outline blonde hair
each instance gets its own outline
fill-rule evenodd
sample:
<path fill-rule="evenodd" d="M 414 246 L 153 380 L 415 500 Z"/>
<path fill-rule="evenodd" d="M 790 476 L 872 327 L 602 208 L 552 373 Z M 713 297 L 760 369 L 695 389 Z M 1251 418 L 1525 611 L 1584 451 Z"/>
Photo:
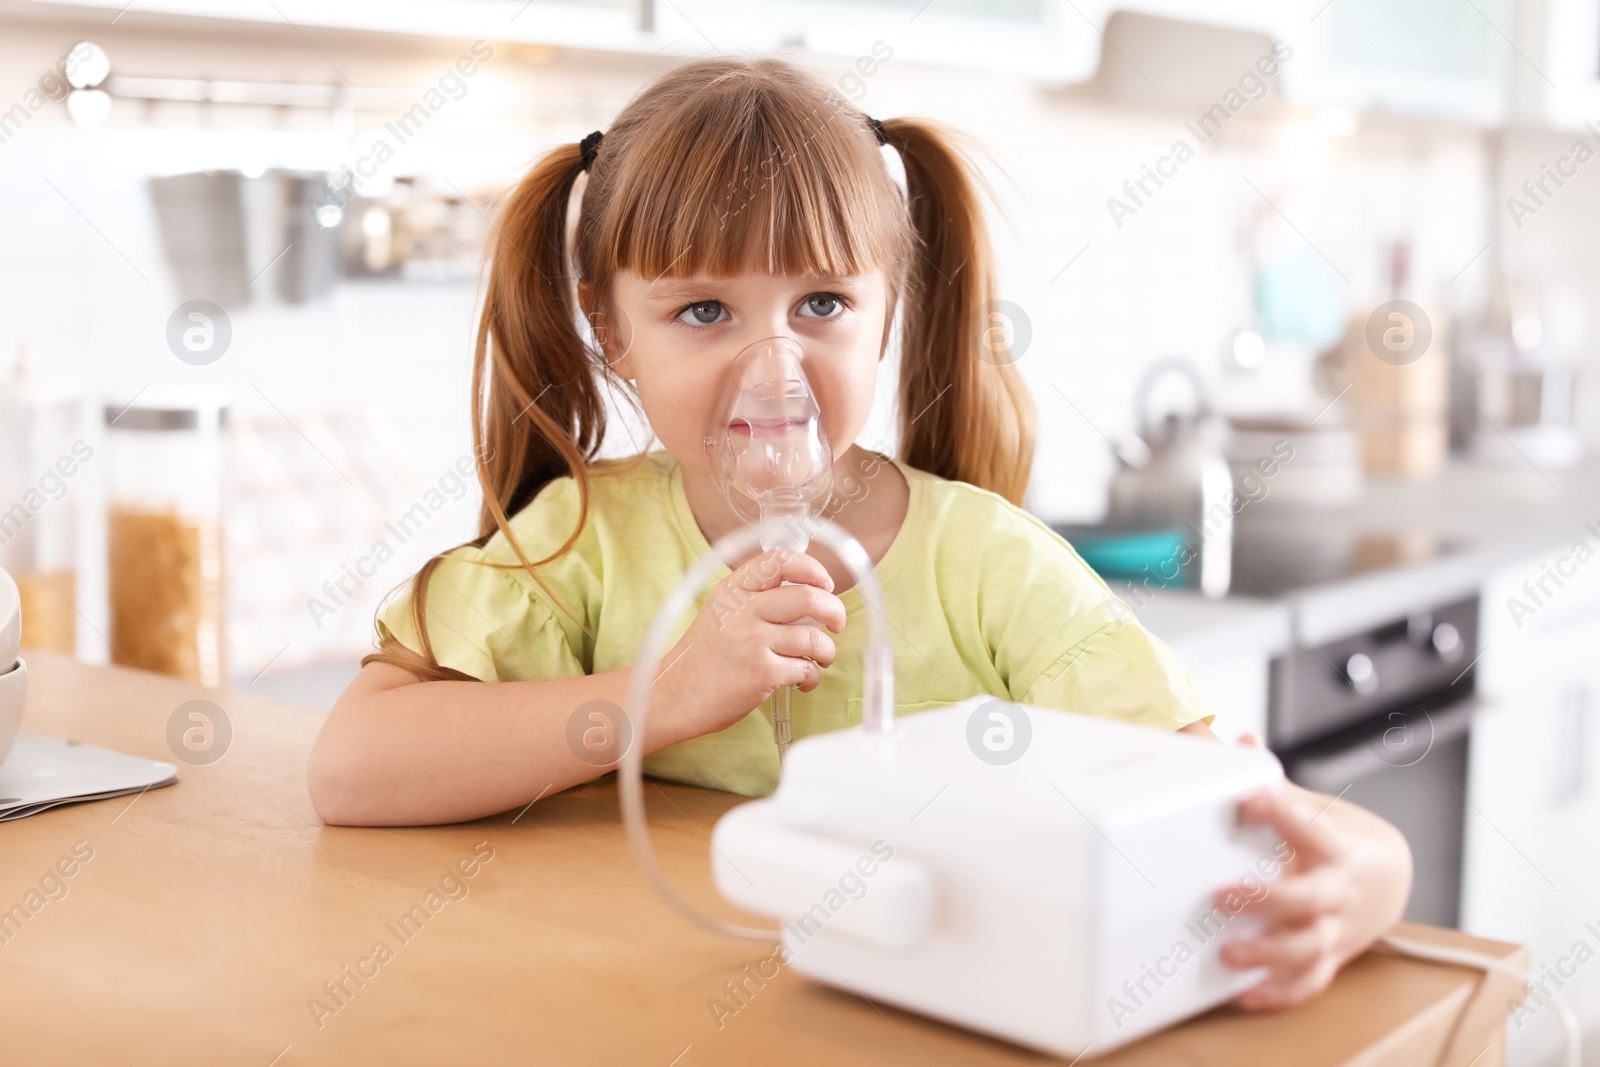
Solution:
<path fill-rule="evenodd" d="M 923 120 L 887 119 L 879 127 L 904 164 L 906 195 L 902 196 L 879 151 L 877 136 L 863 113 L 790 62 L 769 57 L 705 59 L 676 68 L 634 97 L 604 134 L 587 174 L 571 250 L 566 241 L 570 195 L 584 166 L 580 144 L 563 144 L 542 157 L 505 202 L 491 246 L 487 294 L 478 330 L 472 386 L 474 439 L 483 498 L 477 547 L 502 530 L 519 563 L 547 593 L 536 569 L 572 549 L 588 516 L 589 472 L 607 435 L 607 384 L 638 405 L 632 386 L 613 371 L 604 353 L 581 336 L 575 282 L 582 278 L 597 317 L 608 313 L 612 280 L 624 268 L 648 277 L 767 273 L 852 275 L 877 268 L 886 274 L 901 310 L 898 454 L 903 462 L 944 478 L 969 482 L 1020 504 L 1028 479 L 1034 443 L 1034 407 L 1015 367 L 983 359 L 987 303 L 995 298 L 992 256 L 973 169 L 951 133 Z M 544 560 L 530 561 L 510 534 L 507 522 L 551 481 L 572 476 L 580 494 L 580 523 L 562 546 Z M 439 677 L 462 677 L 437 665 L 425 624 L 425 593 L 437 556 L 413 578 L 413 610 L 425 657 Z M 384 650 L 364 659 L 418 667 Z"/>

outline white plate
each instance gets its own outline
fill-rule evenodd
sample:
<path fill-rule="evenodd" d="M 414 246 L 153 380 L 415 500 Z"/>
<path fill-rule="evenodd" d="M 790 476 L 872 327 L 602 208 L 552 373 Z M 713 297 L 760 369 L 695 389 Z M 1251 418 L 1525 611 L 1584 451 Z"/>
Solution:
<path fill-rule="evenodd" d="M 0 674 L 9 671 L 16 662 L 20 652 L 21 624 L 20 593 L 13 579 L 4 569 L 0 567 Z"/>
<path fill-rule="evenodd" d="M 60 805 L 123 795 L 176 783 L 178 770 L 174 764 L 127 755 L 73 740 L 28 734 L 18 737 L 9 759 L 0 767 L 0 822 L 21 818 Z"/>
<path fill-rule="evenodd" d="M 25 661 L 16 660 L 12 669 L 0 675 L 0 766 L 8 758 L 20 730 L 26 699 L 27 674 Z"/>

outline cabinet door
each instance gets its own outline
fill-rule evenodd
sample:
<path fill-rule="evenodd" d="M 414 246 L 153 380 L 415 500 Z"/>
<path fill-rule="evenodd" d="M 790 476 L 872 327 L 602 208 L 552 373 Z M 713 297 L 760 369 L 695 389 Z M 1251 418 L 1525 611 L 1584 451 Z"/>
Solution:
<path fill-rule="evenodd" d="M 1592 0 L 1545 0 L 1542 37 L 1526 41 L 1522 46 L 1531 63 L 1513 70 L 1525 87 L 1514 95 L 1520 106 L 1517 118 L 1530 123 L 1577 131 L 1600 115 L 1600 6 Z"/>
<path fill-rule="evenodd" d="M 1242 734 L 1253 734 L 1260 743 L 1266 743 L 1269 663 L 1265 657 L 1245 655 L 1227 658 L 1186 658 L 1209 709 L 1216 717 L 1211 725 L 1214 733 L 1231 744 Z"/>
<path fill-rule="evenodd" d="M 1304 28 L 1291 35 L 1297 54 L 1284 64 L 1285 84 L 1292 99 L 1308 103 L 1333 104 L 1429 117 L 1444 117 L 1485 124 L 1501 123 L 1507 112 L 1508 37 L 1514 34 L 1511 0 L 1407 0 L 1337 0 L 1322 7 Z"/>
<path fill-rule="evenodd" d="M 1482 602 L 1479 688 L 1485 707 L 1474 726 L 1468 789 L 1469 800 L 1462 926 L 1470 932 L 1527 943 L 1532 951 L 1536 979 L 1547 966 L 1561 979 L 1561 992 L 1585 1020 L 1600 1020 L 1600 962 L 1579 962 L 1600 953 L 1600 771 L 1600 552 L 1592 535 L 1584 552 L 1573 551 L 1577 541 L 1507 567 L 1486 583 Z M 1557 1030 L 1553 1009 L 1513 1022 L 1513 1038 L 1544 1045 Z"/>
<path fill-rule="evenodd" d="M 659 33 L 669 39 L 681 34 L 699 38 L 699 27 L 707 27 L 721 46 L 760 51 L 801 45 L 807 51 L 830 59 L 819 68 L 843 96 L 857 101 L 866 95 L 880 63 L 887 61 L 1003 72 L 1059 85 L 1088 81 L 1101 61 L 1102 36 L 1108 0 L 942 0 L 934 5 L 922 0 L 849 0 L 821 5 L 801 0 L 678 0 L 655 8 Z"/>

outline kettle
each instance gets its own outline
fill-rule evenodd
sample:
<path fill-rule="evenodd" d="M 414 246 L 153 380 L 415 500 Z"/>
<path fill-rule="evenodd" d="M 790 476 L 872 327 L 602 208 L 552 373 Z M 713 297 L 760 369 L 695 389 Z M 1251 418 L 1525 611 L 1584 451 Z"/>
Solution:
<path fill-rule="evenodd" d="M 1157 562 L 1159 584 L 1180 584 L 1199 588 L 1208 598 L 1225 596 L 1231 582 L 1233 527 L 1232 475 L 1222 448 L 1226 432 L 1223 421 L 1213 413 L 1207 389 L 1194 364 L 1180 357 L 1169 357 L 1150 365 L 1136 390 L 1135 411 L 1138 439 L 1118 451 L 1118 469 L 1111 483 L 1107 525 L 1126 530 L 1183 529 L 1183 544 L 1173 559 Z M 1170 408 L 1154 413 L 1151 407 L 1159 389 L 1174 378 L 1186 383 L 1192 398 L 1188 411 Z"/>

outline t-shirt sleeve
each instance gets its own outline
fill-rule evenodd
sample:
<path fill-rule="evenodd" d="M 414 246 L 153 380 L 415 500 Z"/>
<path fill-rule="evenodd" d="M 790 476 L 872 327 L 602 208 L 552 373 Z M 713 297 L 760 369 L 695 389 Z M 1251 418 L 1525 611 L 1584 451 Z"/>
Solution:
<path fill-rule="evenodd" d="M 439 664 L 483 681 L 535 680 L 588 674 L 593 651 L 578 620 L 592 616 L 599 597 L 598 551 L 587 528 L 571 548 L 538 568 L 543 587 L 523 568 L 503 533 L 496 533 L 481 549 L 466 545 L 446 555 L 430 574 L 423 613 L 431 648 Z M 578 490 L 571 477 L 550 482 L 509 524 L 525 557 L 533 561 L 549 558 L 569 539 L 583 509 Z M 415 583 L 409 583 L 379 610 L 377 627 L 380 644 L 396 641 L 420 655 L 424 653 L 413 606 Z"/>
<path fill-rule="evenodd" d="M 1198 720 L 1212 721 L 1190 670 L 1167 645 L 1130 618 L 1109 623 L 1063 653 L 1033 681 L 1019 699 L 1022 703 L 1107 717 L 1173 731 Z"/>
<path fill-rule="evenodd" d="M 986 640 L 1014 701 L 1174 730 L 1210 716 L 1191 671 L 1166 644 L 1140 624 L 1131 611 L 1061 537 L 1033 516 L 1002 502 L 974 535 L 980 549 L 980 601 Z"/>
<path fill-rule="evenodd" d="M 550 606 L 525 586 L 514 572 L 474 560 L 446 556 L 431 573 L 423 613 L 431 647 L 438 663 L 482 681 L 534 680 L 587 674 Z M 376 622 L 381 645 L 394 640 L 421 656 L 423 649 L 413 609 L 413 591 L 409 587 L 386 603 Z"/>

